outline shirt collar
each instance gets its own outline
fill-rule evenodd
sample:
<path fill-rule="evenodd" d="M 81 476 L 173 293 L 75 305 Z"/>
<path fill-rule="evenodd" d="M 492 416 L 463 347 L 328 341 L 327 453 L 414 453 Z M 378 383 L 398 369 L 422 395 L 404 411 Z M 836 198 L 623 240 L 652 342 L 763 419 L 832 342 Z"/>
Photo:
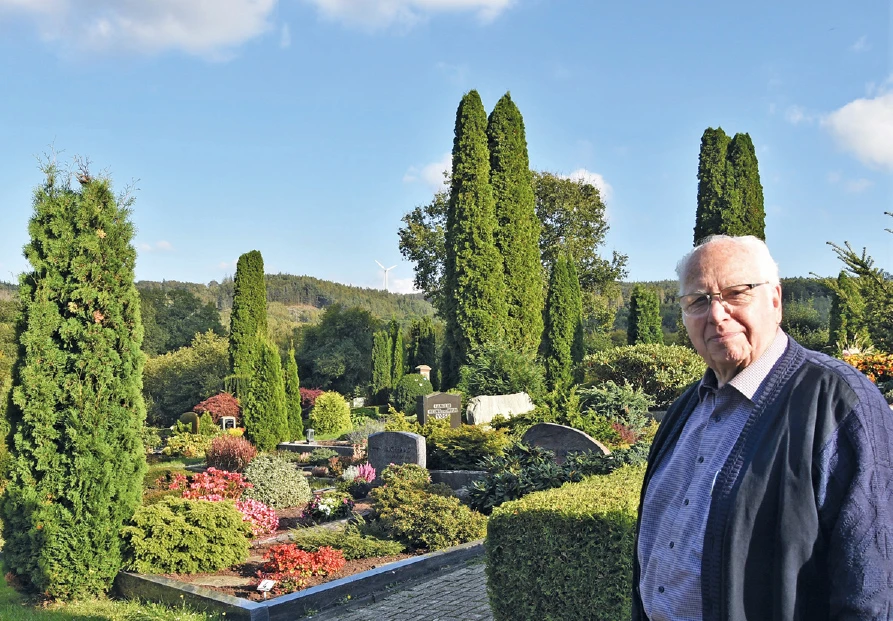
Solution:
<path fill-rule="evenodd" d="M 746 367 L 731 379 L 728 384 L 749 400 L 753 401 L 754 396 L 761 385 L 768 375 L 775 364 L 781 357 L 786 349 L 788 341 L 787 335 L 779 328 L 771 344 L 756 361 Z M 708 368 L 698 387 L 699 398 L 703 399 L 706 391 L 716 391 L 718 387 L 717 379 L 713 370 Z"/>

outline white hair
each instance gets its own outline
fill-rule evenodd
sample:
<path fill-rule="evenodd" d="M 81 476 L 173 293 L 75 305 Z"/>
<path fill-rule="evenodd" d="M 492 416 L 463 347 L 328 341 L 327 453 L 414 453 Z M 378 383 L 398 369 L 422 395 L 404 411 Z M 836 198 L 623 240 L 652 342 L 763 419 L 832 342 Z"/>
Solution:
<path fill-rule="evenodd" d="M 764 241 L 752 235 L 744 236 L 731 236 L 718 234 L 706 237 L 688 253 L 681 258 L 677 264 L 676 271 L 679 282 L 679 296 L 684 293 L 682 289 L 691 259 L 707 246 L 716 243 L 725 243 L 732 244 L 748 252 L 759 271 L 759 277 L 773 285 L 779 284 L 779 269 Z"/>

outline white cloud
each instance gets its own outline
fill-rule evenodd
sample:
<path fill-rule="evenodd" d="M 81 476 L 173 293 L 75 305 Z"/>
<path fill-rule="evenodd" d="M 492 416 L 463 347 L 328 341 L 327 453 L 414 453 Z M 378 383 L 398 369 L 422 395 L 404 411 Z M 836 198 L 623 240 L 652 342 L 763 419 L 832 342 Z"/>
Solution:
<path fill-rule="evenodd" d="M 223 261 L 218 264 L 218 268 L 225 270 L 235 270 L 237 266 L 237 260 L 233 260 L 228 262 L 227 261 Z"/>
<path fill-rule="evenodd" d="M 850 47 L 851 51 L 859 53 L 867 51 L 871 48 L 867 40 L 867 35 L 863 35 Z"/>
<path fill-rule="evenodd" d="M 797 105 L 790 105 L 785 112 L 785 120 L 792 124 L 797 125 L 804 123 L 811 123 L 816 119 L 815 115 L 809 112 L 801 106 Z"/>
<path fill-rule="evenodd" d="M 143 53 L 157 53 L 174 50 L 211 58 L 223 58 L 235 47 L 270 30 L 269 17 L 278 0 L 82 0 L 0 0 L 0 13 L 14 13 L 29 16 L 34 20 L 42 37 L 48 41 L 57 42 L 66 47 L 91 50 L 125 50 Z"/>
<path fill-rule="evenodd" d="M 440 160 L 425 165 L 420 168 L 416 166 L 411 166 L 403 177 L 403 181 L 407 183 L 420 182 L 424 183 L 430 187 L 435 192 L 446 188 L 445 181 L 444 172 L 451 172 L 452 157 L 450 152 L 444 154 Z"/>
<path fill-rule="evenodd" d="M 493 20 L 513 4 L 514 0 L 364 0 L 359 2 L 355 0 L 305 0 L 315 6 L 324 18 L 369 30 L 374 30 L 394 25 L 406 28 L 411 27 L 435 13 L 460 12 L 473 12 L 481 22 L 487 23 Z"/>
<path fill-rule="evenodd" d="M 860 193 L 873 186 L 874 185 L 872 181 L 864 178 L 859 178 L 861 179 L 848 180 L 845 186 L 848 192 L 855 193 Z"/>
<path fill-rule="evenodd" d="M 561 177 L 577 181 L 582 181 L 590 184 L 598 188 L 603 201 L 607 203 L 612 196 L 613 192 L 612 186 L 605 181 L 604 177 L 600 174 L 589 171 L 583 167 L 572 172 L 568 175 L 558 175 Z"/>
<path fill-rule="evenodd" d="M 161 240 L 153 244 L 145 243 L 141 243 L 138 245 L 138 249 L 143 252 L 151 252 L 160 251 L 165 252 L 172 251 L 173 247 L 171 243 L 165 240 Z"/>
<path fill-rule="evenodd" d="M 280 48 L 285 49 L 289 48 L 291 45 L 291 40 L 290 29 L 288 24 L 283 24 L 280 31 Z"/>
<path fill-rule="evenodd" d="M 402 294 L 418 293 L 419 291 L 415 289 L 414 285 L 413 278 L 396 278 L 388 280 L 388 290 L 393 293 L 404 293 Z"/>
<path fill-rule="evenodd" d="M 872 98 L 863 98 L 855 100 L 826 116 L 822 121 L 822 126 L 827 129 L 844 149 L 853 153 L 859 160 L 868 165 L 884 168 L 893 171 L 893 92 L 887 92 Z"/>

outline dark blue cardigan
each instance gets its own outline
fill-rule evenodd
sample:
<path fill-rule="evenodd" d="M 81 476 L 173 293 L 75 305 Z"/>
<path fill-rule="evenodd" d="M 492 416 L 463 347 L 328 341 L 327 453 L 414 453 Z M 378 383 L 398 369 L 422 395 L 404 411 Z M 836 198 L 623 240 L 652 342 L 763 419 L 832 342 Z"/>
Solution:
<path fill-rule="evenodd" d="M 876 387 L 861 373 L 844 362 L 804 348 L 792 340 L 756 397 L 755 409 L 715 482 L 705 531 L 702 561 L 703 621 L 764 621 L 893 620 L 893 413 Z M 697 401 L 697 383 L 688 389 L 667 412 L 652 446 L 640 503 L 656 465 L 670 453 Z M 633 581 L 633 621 L 646 620 L 638 590 L 640 568 L 636 554 Z"/>

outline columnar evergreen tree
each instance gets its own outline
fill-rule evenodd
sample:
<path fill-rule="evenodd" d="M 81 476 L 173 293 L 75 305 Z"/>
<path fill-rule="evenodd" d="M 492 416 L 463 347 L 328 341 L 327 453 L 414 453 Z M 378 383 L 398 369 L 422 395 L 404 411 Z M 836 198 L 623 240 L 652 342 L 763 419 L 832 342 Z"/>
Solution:
<path fill-rule="evenodd" d="M 233 390 L 237 397 L 242 397 L 245 387 L 251 380 L 256 371 L 254 365 L 259 360 L 258 353 L 260 349 L 259 336 L 266 339 L 267 331 L 266 298 L 263 259 L 259 251 L 254 250 L 239 256 L 234 281 L 234 295 L 230 323 L 230 361 L 234 383 Z"/>
<path fill-rule="evenodd" d="M 436 334 L 434 324 L 430 317 L 427 316 L 420 319 L 413 320 L 410 330 L 410 361 L 409 366 L 411 371 L 415 370 L 418 365 L 426 365 L 432 367 L 432 379 L 435 375 L 434 370 L 436 367 Z"/>
<path fill-rule="evenodd" d="M 698 174 L 698 200 L 694 233 L 695 244 L 710 234 L 743 235 L 752 235 L 765 240 L 765 218 L 764 201 L 755 149 L 750 136 L 745 133 L 738 133 L 731 140 L 721 128 L 708 128 L 702 136 Z"/>
<path fill-rule="evenodd" d="M 507 308 L 507 321 L 505 325 L 505 340 L 520 352 L 534 354 L 539 346 L 543 332 L 544 277 L 539 248 L 541 224 L 537 216 L 532 173 L 530 169 L 524 124 L 520 111 L 507 92 L 498 102 L 489 116 L 487 130 L 491 169 L 490 180 L 494 195 L 497 226 L 494 235 L 494 243 L 502 256 Z"/>
<path fill-rule="evenodd" d="M 378 404 L 386 403 L 392 385 L 391 381 L 392 375 L 392 347 L 390 335 L 387 330 L 376 331 L 373 337 L 372 360 L 372 380 L 371 389 L 373 401 Z"/>
<path fill-rule="evenodd" d="M 392 346 L 391 363 L 391 387 L 396 388 L 403 377 L 406 373 L 406 359 L 404 343 L 401 327 L 396 320 L 392 320 L 389 329 Z"/>
<path fill-rule="evenodd" d="M 628 344 L 633 345 L 641 343 L 663 343 L 663 334 L 661 326 L 660 303 L 657 292 L 652 288 L 639 284 L 635 284 L 631 293 L 627 333 Z"/>
<path fill-rule="evenodd" d="M 253 366 L 256 370 L 247 383 L 247 391 L 242 400 L 242 414 L 246 437 L 261 451 L 274 451 L 278 443 L 289 439 L 289 422 L 286 401 L 285 384 L 280 357 L 277 348 L 265 334 L 257 334 L 257 360 Z"/>
<path fill-rule="evenodd" d="M 295 357 L 295 352 L 293 344 L 291 344 L 286 357 L 286 361 L 284 369 L 284 377 L 287 415 L 288 423 L 288 439 L 292 441 L 303 438 L 303 427 L 300 388 L 298 369 Z"/>
<path fill-rule="evenodd" d="M 550 278 L 546 306 L 545 327 L 541 349 L 544 364 L 546 385 L 549 391 L 564 391 L 575 382 L 579 364 L 583 358 L 582 300 L 579 282 L 573 261 L 567 253 L 562 253 L 556 258 Z"/>
<path fill-rule="evenodd" d="M 858 278 L 849 276 L 843 269 L 837 278 L 829 319 L 829 340 L 828 344 L 831 349 L 838 352 L 849 346 L 857 346 L 863 348 L 871 345 L 871 341 L 865 321 L 865 303 L 860 290 Z"/>
<path fill-rule="evenodd" d="M 78 178 L 82 187 L 75 189 L 53 163 L 46 165 L 46 180 L 35 192 L 34 213 L 29 223 L 30 242 L 24 252 L 34 270 L 19 277 L 23 317 L 18 326 L 19 357 L 13 370 L 13 388 L 8 410 L 10 461 L 2 507 L 4 567 L 35 590 L 58 599 L 91 597 L 106 592 L 122 565 L 121 528 L 141 502 L 141 482 L 146 466 L 140 431 L 146 416 L 141 390 L 143 362 L 140 302 L 134 283 L 135 251 L 131 244 L 135 229 L 129 219 L 131 199 L 113 196 L 108 178 L 92 178 L 83 165 Z"/>
<path fill-rule="evenodd" d="M 475 347 L 502 335 L 507 316 L 504 287 L 502 258 L 494 242 L 496 223 L 495 208 L 490 180 L 490 161 L 486 134 L 487 116 L 478 93 L 472 89 L 463 97 L 457 110 L 452 158 L 452 176 L 445 234 L 445 308 L 446 332 L 442 382 L 446 386 L 456 386 L 459 367 L 466 362 L 468 352 Z"/>

